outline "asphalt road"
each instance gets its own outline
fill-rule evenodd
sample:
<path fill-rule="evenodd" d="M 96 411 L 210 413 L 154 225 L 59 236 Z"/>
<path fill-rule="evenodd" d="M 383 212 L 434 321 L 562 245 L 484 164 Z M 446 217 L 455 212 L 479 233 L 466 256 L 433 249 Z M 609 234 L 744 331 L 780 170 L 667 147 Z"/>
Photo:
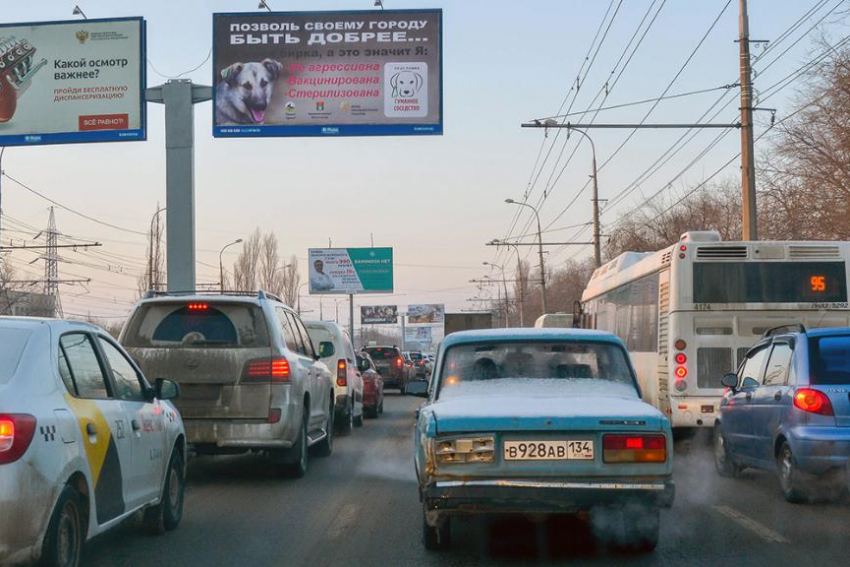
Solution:
<path fill-rule="evenodd" d="M 259 456 L 200 458 L 190 461 L 184 519 L 177 530 L 161 536 L 148 536 L 130 522 L 88 544 L 83 565 L 100 566 L 301 566 L 352 566 L 561 565 L 750 565 L 769 566 L 845 565 L 850 547 L 850 507 L 848 503 L 793 505 L 783 501 L 775 476 L 749 471 L 741 479 L 721 479 L 715 473 L 707 440 L 700 436 L 676 443 L 677 500 L 673 508 L 662 513 L 662 541 L 654 553 L 642 555 L 619 554 L 596 544 L 584 523 L 567 517 L 536 523 L 520 519 L 478 519 L 453 523 L 453 550 L 443 553 L 427 553 L 420 543 L 421 519 L 412 464 L 411 431 L 417 399 L 388 395 L 385 413 L 347 438 L 338 438 L 333 457 L 312 459 L 306 478 L 295 480 L 277 478 L 272 468 Z"/>

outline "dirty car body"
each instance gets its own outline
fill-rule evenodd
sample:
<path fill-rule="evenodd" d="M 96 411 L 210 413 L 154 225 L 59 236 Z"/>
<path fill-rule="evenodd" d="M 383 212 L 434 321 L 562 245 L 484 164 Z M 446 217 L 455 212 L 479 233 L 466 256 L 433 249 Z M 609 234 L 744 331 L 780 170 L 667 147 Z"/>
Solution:
<path fill-rule="evenodd" d="M 650 550 L 657 544 L 659 508 L 672 506 L 675 491 L 672 479 L 672 438 L 669 422 L 659 411 L 642 401 L 631 363 L 622 342 L 612 334 L 574 329 L 509 329 L 453 333 L 440 346 L 426 404 L 419 411 L 415 432 L 415 464 L 423 510 L 423 537 L 426 548 L 444 548 L 450 537 L 449 519 L 453 516 L 496 513 L 545 514 L 592 512 L 599 517 L 620 513 L 620 525 L 626 526 L 615 542 Z"/>

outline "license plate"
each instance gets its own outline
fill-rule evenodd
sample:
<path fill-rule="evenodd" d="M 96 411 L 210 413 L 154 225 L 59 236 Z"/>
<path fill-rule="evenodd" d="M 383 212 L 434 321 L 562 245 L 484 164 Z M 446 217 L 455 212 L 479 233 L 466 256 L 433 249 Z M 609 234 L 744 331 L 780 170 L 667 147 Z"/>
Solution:
<path fill-rule="evenodd" d="M 504 458 L 506 460 L 594 460 L 594 445 L 592 441 L 586 440 L 559 440 L 557 441 L 505 441 L 503 446 Z"/>

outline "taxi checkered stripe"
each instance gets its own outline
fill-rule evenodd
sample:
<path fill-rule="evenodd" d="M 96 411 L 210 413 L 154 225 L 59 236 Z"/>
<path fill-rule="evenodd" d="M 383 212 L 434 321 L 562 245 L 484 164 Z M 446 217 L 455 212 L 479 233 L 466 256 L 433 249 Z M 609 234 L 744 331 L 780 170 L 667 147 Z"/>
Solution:
<path fill-rule="evenodd" d="M 39 426 L 39 432 L 40 434 L 46 442 L 55 441 L 56 425 L 49 425 L 47 426 Z"/>

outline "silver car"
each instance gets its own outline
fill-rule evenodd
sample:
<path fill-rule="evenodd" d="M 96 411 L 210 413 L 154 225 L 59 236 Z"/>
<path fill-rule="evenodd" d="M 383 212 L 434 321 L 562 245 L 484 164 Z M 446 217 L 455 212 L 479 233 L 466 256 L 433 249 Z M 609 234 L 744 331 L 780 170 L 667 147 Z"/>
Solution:
<path fill-rule="evenodd" d="M 283 473 L 300 478 L 306 472 L 309 446 L 320 456 L 330 455 L 333 449 L 334 388 L 330 371 L 318 359 L 334 354 L 333 343 L 321 343 L 316 350 L 298 315 L 274 296 L 261 291 L 255 294 L 226 295 L 151 294 L 137 303 L 121 334 L 120 341 L 149 377 L 167 378 L 181 385 L 181 397 L 177 405 L 183 416 L 188 442 L 197 454 L 231 454 L 250 451 L 265 451 Z"/>

